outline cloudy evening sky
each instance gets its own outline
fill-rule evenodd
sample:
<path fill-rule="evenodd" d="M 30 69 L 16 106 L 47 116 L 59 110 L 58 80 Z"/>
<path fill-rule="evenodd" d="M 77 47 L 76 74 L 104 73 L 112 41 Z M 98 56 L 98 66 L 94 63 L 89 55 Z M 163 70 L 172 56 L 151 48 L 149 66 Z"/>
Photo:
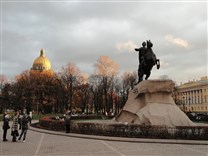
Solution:
<path fill-rule="evenodd" d="M 81 70 L 89 75 L 93 73 L 95 63 L 100 56 L 105 55 L 112 59 L 120 65 L 120 74 L 126 71 L 136 71 L 138 64 L 138 54 L 133 49 L 139 47 L 143 41 L 149 39 L 153 42 L 153 50 L 161 62 L 161 69 L 157 71 L 155 66 L 149 79 L 156 79 L 164 75 L 166 75 L 178 83 L 206 76 L 208 71 L 207 56 L 207 1 L 188 1 L 190 2 L 172 1 L 167 2 L 161 1 L 93 1 L 37 1 L 3 0 L 1 3 L 1 73 L 12 79 L 18 74 L 31 68 L 34 60 L 39 56 L 41 48 L 45 49 L 45 53 L 47 57 L 51 62 L 54 71 L 58 71 L 69 62 L 75 63 Z"/>

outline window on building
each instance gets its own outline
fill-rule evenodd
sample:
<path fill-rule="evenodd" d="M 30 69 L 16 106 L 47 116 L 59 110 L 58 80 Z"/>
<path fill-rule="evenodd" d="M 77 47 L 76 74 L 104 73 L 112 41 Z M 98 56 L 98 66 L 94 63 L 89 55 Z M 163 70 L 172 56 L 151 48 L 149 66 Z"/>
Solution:
<path fill-rule="evenodd" d="M 205 95 L 205 104 L 207 101 L 207 97 Z"/>

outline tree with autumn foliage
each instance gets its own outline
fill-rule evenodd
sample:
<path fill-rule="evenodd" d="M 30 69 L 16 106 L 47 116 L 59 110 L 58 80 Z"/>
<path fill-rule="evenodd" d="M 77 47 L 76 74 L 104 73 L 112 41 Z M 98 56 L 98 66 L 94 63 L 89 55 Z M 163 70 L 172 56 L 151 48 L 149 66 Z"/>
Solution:
<path fill-rule="evenodd" d="M 100 75 L 102 80 L 103 98 L 104 98 L 103 111 L 106 112 L 110 112 L 113 106 L 111 104 L 108 98 L 108 92 L 110 95 L 110 92 L 113 86 L 112 87 L 115 78 L 117 75 L 119 71 L 119 64 L 118 64 L 113 60 L 111 59 L 107 56 L 100 56 L 94 66 L 95 68 L 95 75 Z"/>
<path fill-rule="evenodd" d="M 75 110 L 80 113 L 90 113 L 94 111 L 98 114 L 113 113 L 118 113 L 125 103 L 129 92 L 133 87 L 136 83 L 137 77 L 136 79 L 137 74 L 136 73 L 125 72 L 122 77 L 118 77 L 119 69 L 119 65 L 113 60 L 107 56 L 100 56 L 94 65 L 94 73 L 88 77 L 80 71 L 80 70 L 74 63 L 69 63 L 61 69 L 61 71 L 56 73 L 44 71 L 39 71 L 31 70 L 25 71 L 16 76 L 14 81 L 8 84 L 4 76 L 0 77 L 1 82 L 1 102 L 0 111 L 7 108 L 16 109 L 27 109 L 28 111 L 33 110 L 39 113 L 53 113 L 62 112 L 68 109 Z"/>
<path fill-rule="evenodd" d="M 16 103 L 14 106 L 17 109 L 22 109 L 26 108 L 28 111 L 31 110 L 36 110 L 37 113 L 41 112 L 42 113 L 50 113 L 54 111 L 55 107 L 55 101 L 56 103 L 55 95 L 58 83 L 55 78 L 53 74 L 45 72 L 35 71 L 26 71 L 16 76 L 16 79 L 14 84 L 12 85 L 13 89 L 13 93 Z"/>
<path fill-rule="evenodd" d="M 61 72 L 58 74 L 63 87 L 64 87 L 65 91 L 65 95 L 67 99 L 67 103 L 65 104 L 65 108 L 68 109 L 72 110 L 73 103 L 75 103 L 75 102 L 73 98 L 74 95 L 76 90 L 80 83 L 81 79 L 81 75 L 80 70 L 76 65 L 72 63 L 68 63 L 66 67 L 63 67 Z"/>

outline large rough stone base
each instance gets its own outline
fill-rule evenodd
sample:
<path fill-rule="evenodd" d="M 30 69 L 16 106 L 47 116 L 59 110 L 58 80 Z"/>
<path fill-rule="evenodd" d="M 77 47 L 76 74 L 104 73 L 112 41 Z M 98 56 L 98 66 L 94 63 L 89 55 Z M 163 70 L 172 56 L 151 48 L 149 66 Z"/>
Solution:
<path fill-rule="evenodd" d="M 174 84 L 173 81 L 169 80 L 145 80 L 136 85 L 133 90 L 129 93 L 128 99 L 122 111 L 116 116 L 115 120 L 119 122 L 125 122 L 138 124 L 151 125 L 159 125 L 171 127 L 180 126 L 195 126 L 195 125 L 185 114 L 185 113 L 181 111 L 175 103 L 172 97 L 172 93 L 174 88 Z"/>

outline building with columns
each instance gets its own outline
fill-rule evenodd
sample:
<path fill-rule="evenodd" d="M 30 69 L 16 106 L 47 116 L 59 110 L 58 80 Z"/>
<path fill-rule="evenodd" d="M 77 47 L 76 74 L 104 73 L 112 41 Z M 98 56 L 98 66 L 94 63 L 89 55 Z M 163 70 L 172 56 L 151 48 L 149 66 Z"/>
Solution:
<path fill-rule="evenodd" d="M 208 76 L 204 76 L 206 77 L 201 77 L 201 79 L 196 81 L 195 80 L 179 85 L 181 86 L 176 87 L 175 94 L 175 98 L 174 96 L 177 105 L 184 111 L 187 112 L 208 112 Z"/>

